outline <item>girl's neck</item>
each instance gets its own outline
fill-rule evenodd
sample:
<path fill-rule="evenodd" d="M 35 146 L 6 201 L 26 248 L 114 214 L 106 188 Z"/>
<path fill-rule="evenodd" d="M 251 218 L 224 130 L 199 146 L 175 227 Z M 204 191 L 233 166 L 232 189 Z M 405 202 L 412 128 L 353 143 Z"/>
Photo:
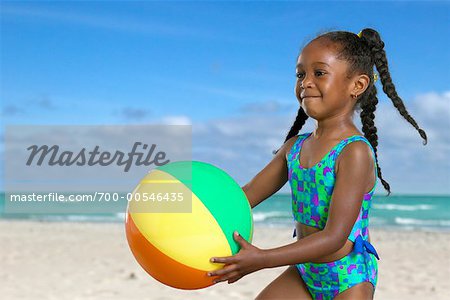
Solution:
<path fill-rule="evenodd" d="M 353 122 L 351 118 L 340 118 L 330 118 L 323 120 L 316 121 L 316 127 L 313 131 L 311 138 L 314 139 L 323 139 L 321 138 L 330 139 L 337 139 L 348 133 L 360 132 L 359 131 Z"/>

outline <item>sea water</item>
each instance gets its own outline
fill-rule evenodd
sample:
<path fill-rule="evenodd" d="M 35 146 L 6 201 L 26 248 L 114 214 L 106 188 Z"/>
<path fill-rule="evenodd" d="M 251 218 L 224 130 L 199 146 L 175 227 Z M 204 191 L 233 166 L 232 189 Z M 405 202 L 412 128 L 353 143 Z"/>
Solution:
<path fill-rule="evenodd" d="M 371 228 L 397 229 L 408 230 L 417 230 L 450 231 L 450 195 L 394 195 L 386 196 L 377 194 L 373 196 L 369 219 Z M 255 225 L 264 225 L 274 227 L 294 227 L 294 222 L 291 209 L 291 194 L 277 193 L 267 199 L 254 208 L 252 212 Z M 0 193 L 0 219 L 25 219 L 30 220 L 53 221 L 94 222 L 124 222 L 126 206 L 120 207 L 116 213 L 71 213 L 57 214 L 51 213 L 47 214 L 19 213 L 12 214 L 6 213 L 4 208 L 5 200 L 4 193 Z"/>

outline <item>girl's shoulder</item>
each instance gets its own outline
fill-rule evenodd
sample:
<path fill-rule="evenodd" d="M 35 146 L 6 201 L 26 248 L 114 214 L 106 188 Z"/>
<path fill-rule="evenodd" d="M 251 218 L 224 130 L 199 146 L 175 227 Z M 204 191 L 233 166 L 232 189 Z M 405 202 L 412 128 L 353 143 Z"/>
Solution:
<path fill-rule="evenodd" d="M 292 137 L 287 141 L 285 143 L 285 154 L 287 155 L 291 154 L 296 151 L 296 150 L 299 146 L 300 142 L 308 136 L 309 136 L 311 132 L 307 132 L 305 133 L 301 133 Z"/>
<path fill-rule="evenodd" d="M 335 148 L 333 152 L 333 157 L 336 163 L 336 169 L 342 160 L 344 156 L 354 157 L 356 156 L 363 157 L 366 153 L 371 155 L 374 162 L 376 157 L 375 152 L 369 140 L 365 136 L 357 134 L 349 137 L 341 141 Z M 362 141 L 359 143 L 353 143 L 357 141 Z M 363 155 L 356 155 L 358 154 L 365 154 Z"/>
<path fill-rule="evenodd" d="M 357 143 L 359 146 L 355 145 L 352 147 L 360 147 L 364 148 L 368 147 L 372 152 L 373 150 L 373 148 L 370 142 L 365 136 L 360 134 L 361 133 L 355 133 L 357 134 L 348 137 L 342 140 L 341 141 L 341 142 L 336 145 L 336 150 L 338 153 L 342 151 L 346 146 L 353 143 L 353 142 L 360 141 L 364 142 L 362 145 L 359 145 L 360 143 Z M 366 144 L 367 146 L 363 145 Z"/>

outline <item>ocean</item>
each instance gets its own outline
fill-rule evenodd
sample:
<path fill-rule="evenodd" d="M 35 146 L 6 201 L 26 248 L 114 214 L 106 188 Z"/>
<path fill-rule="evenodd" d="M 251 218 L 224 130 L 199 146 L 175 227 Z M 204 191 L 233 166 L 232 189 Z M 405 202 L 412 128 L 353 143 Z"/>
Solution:
<path fill-rule="evenodd" d="M 369 217 L 369 222 L 370 228 L 413 230 L 450 231 L 450 195 L 441 196 L 431 195 L 391 195 L 388 197 L 381 195 L 374 195 Z M 290 226 L 294 227 L 294 223 L 291 210 L 291 194 L 276 194 L 262 203 L 253 210 L 253 217 L 256 224 L 261 223 L 273 226 Z"/>
<path fill-rule="evenodd" d="M 369 218 L 371 228 L 411 230 L 450 231 L 450 195 L 439 196 L 433 195 L 391 195 L 387 197 L 383 195 L 374 195 Z M 291 211 L 291 194 L 275 194 L 253 209 L 253 217 L 255 225 L 265 225 L 273 227 L 293 227 L 294 223 Z M 116 213 L 96 213 L 72 214 L 68 213 L 62 214 L 29 214 L 31 213 L 9 214 L 5 213 L 4 207 L 5 201 L 4 193 L 0 193 L 0 219 L 16 219 L 50 221 L 87 222 L 124 222 L 125 214 L 125 207 L 120 211 Z"/>

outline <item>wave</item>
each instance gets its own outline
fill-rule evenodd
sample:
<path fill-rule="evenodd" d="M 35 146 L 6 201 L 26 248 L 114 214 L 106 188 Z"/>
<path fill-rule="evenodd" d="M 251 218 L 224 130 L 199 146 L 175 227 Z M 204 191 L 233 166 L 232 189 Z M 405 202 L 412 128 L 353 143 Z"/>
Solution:
<path fill-rule="evenodd" d="M 115 215 L 117 219 L 121 221 L 125 221 L 126 217 L 126 213 L 116 213 L 116 215 Z"/>
<path fill-rule="evenodd" d="M 388 223 L 388 220 L 384 218 L 376 217 L 370 217 L 369 219 L 370 225 L 374 225 L 376 226 L 383 225 Z"/>
<path fill-rule="evenodd" d="M 120 213 L 114 215 L 101 216 L 92 214 L 80 215 L 43 215 L 45 216 L 39 215 L 31 215 L 29 219 L 34 220 L 56 222 L 68 221 L 69 222 L 119 222 L 124 221 L 125 216 Z"/>
<path fill-rule="evenodd" d="M 377 209 L 392 210 L 409 211 L 426 210 L 430 210 L 435 209 L 435 206 L 433 205 L 424 204 L 412 205 L 389 204 L 375 204 L 374 203 L 373 208 Z"/>
<path fill-rule="evenodd" d="M 401 225 L 410 225 L 423 226 L 444 227 L 450 227 L 450 220 L 423 220 L 410 218 L 406 218 L 396 217 L 395 219 L 395 223 Z"/>
<path fill-rule="evenodd" d="M 273 212 L 253 212 L 253 218 L 254 222 L 262 222 L 275 219 L 280 220 L 292 221 L 292 215 L 288 213 L 280 211 L 275 211 Z"/>

